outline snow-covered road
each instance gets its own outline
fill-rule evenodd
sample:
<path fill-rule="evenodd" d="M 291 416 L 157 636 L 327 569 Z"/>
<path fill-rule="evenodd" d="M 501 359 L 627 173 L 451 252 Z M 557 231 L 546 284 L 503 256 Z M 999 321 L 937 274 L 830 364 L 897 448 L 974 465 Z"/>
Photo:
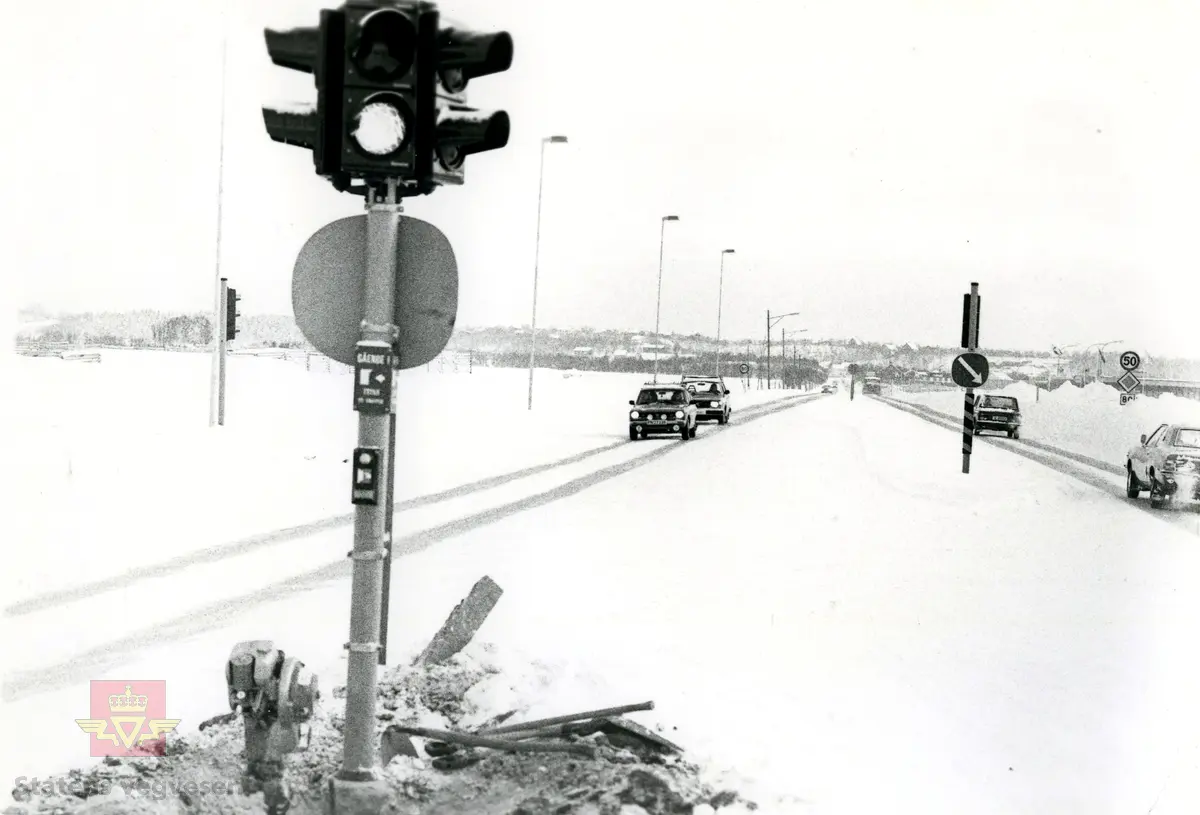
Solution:
<path fill-rule="evenodd" d="M 1187 782 L 1200 727 L 1194 621 L 1200 618 L 1200 553 L 1194 535 L 1157 521 L 1101 489 L 989 445 L 977 447 L 970 476 L 961 475 L 958 448 L 945 430 L 880 403 L 840 394 L 701 435 L 703 443 L 646 442 L 615 447 L 576 471 L 533 475 L 526 498 L 504 493 L 491 509 L 543 495 L 510 513 L 462 503 L 480 522 L 457 525 L 448 501 L 422 521 L 449 531 L 395 563 L 390 624 L 393 665 L 416 653 L 477 578 L 488 573 L 506 592 L 472 649 L 492 644 L 515 667 L 507 704 L 530 703 L 529 716 L 650 698 L 658 704 L 652 716 L 698 756 L 751 777 L 766 812 L 784 799 L 818 812 L 1131 813 L 1197 812 Z M 9 732 L 39 734 L 8 755 L 9 776 L 43 774 L 83 760 L 87 741 L 72 720 L 87 714 L 87 678 L 165 678 L 169 713 L 189 727 L 225 709 L 222 669 L 230 647 L 241 639 L 270 638 L 314 667 L 326 689 L 343 683 L 349 585 L 337 572 L 272 601 L 228 607 L 201 625 L 181 624 L 170 595 L 195 592 L 202 565 L 164 575 L 155 600 L 138 603 L 135 584 L 123 588 L 127 609 L 97 626 L 100 605 L 63 606 L 5 619 L 24 669 L 5 684 Z M 248 567 L 250 586 L 272 585 L 307 568 L 289 564 L 287 544 Z M 523 684 L 519 667 L 534 661 L 556 674 L 550 685 Z M 553 487 L 606 467 L 618 469 L 573 491 Z M 620 467 L 651 448 L 671 450 L 635 467 Z M 54 646 L 62 625 L 79 632 L 71 646 Z M 348 532 L 330 533 L 335 552 L 348 548 Z M 96 647 L 122 640 L 111 663 Z M 84 655 L 82 674 L 64 665 Z"/>

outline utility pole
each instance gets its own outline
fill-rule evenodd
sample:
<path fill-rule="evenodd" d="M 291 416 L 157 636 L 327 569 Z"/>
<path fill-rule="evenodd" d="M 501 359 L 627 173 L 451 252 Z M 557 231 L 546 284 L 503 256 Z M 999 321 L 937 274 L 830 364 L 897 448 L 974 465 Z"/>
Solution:
<path fill-rule="evenodd" d="M 217 279 L 216 292 L 217 302 L 214 310 L 212 376 L 210 391 L 210 426 L 223 425 L 225 347 L 224 330 L 225 278 L 221 277 L 221 253 L 223 216 L 223 161 L 224 151 L 227 63 L 227 35 L 222 42 L 222 87 L 219 144 L 218 177 L 216 220 L 215 275 Z"/>
<path fill-rule="evenodd" d="M 766 384 L 768 391 L 771 387 L 770 347 L 771 343 L 770 335 L 771 327 L 770 309 L 768 309 L 766 315 Z"/>

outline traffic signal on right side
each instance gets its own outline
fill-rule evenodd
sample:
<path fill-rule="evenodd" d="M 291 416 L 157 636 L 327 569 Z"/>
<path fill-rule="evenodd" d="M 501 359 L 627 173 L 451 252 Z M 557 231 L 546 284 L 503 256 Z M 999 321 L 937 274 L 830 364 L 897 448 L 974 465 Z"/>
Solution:
<path fill-rule="evenodd" d="M 437 109 L 434 141 L 433 184 L 464 184 L 464 161 L 467 156 L 506 147 L 510 132 L 510 119 L 505 111 L 486 112 L 470 107 L 467 102 L 467 85 L 473 79 L 506 71 L 511 67 L 513 55 L 513 38 L 506 32 L 480 33 L 451 27 L 438 30 L 436 43 Z"/>

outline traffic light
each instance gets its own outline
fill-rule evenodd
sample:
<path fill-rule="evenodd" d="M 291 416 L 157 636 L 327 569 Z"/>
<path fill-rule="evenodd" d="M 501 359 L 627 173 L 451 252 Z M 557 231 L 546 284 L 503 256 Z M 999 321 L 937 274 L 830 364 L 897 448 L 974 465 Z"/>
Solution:
<path fill-rule="evenodd" d="M 470 80 L 510 69 L 513 55 L 512 38 L 507 32 L 479 33 L 456 27 L 440 28 L 438 6 L 426 0 L 349 0 L 337 9 L 321 11 L 320 26 L 265 32 L 268 53 L 276 65 L 314 74 L 318 99 L 314 110 L 263 108 L 266 129 L 273 140 L 312 149 L 317 173 L 328 177 L 339 191 L 364 192 L 367 186 L 350 187 L 351 179 L 362 179 L 371 187 L 391 178 L 399 181 L 399 196 L 431 193 L 438 184 L 463 184 L 465 157 L 506 146 L 511 125 L 505 111 L 483 112 L 467 105 L 466 88 Z"/>
<path fill-rule="evenodd" d="M 467 103 L 466 87 L 472 79 L 506 71 L 511 67 L 513 52 L 512 37 L 506 32 L 478 33 L 452 27 L 439 30 L 436 43 L 437 111 L 434 141 L 435 156 L 432 181 L 437 184 L 462 184 L 464 180 L 464 160 L 469 155 L 502 148 L 507 145 L 510 129 L 509 115 L 504 111 L 487 112 L 472 108 Z"/>
<path fill-rule="evenodd" d="M 433 47 L 437 31 L 438 13 L 434 4 L 417 0 L 399 0 L 385 7 L 371 0 L 351 0 L 343 6 L 343 25 L 341 33 L 341 166 L 345 173 L 372 182 L 396 177 L 403 186 L 414 185 L 431 173 L 434 109 Z"/>
<path fill-rule="evenodd" d="M 235 289 L 231 287 L 227 287 L 226 292 L 225 317 L 225 337 L 226 341 L 231 341 L 235 339 L 238 333 L 237 324 L 237 317 L 241 315 L 237 310 L 237 304 L 241 299 L 236 293 Z"/>
<path fill-rule="evenodd" d="M 348 178 L 341 172 L 340 161 L 341 139 L 341 64 L 344 60 L 343 38 L 340 33 L 344 27 L 344 16 L 341 12 L 325 10 L 321 12 L 320 27 L 304 27 L 281 31 L 266 29 L 264 33 L 268 52 L 273 63 L 282 67 L 314 74 L 317 91 L 317 106 L 300 110 L 263 107 L 264 122 L 269 136 L 273 141 L 312 149 L 316 173 L 330 178 L 340 190 L 348 187 Z"/>

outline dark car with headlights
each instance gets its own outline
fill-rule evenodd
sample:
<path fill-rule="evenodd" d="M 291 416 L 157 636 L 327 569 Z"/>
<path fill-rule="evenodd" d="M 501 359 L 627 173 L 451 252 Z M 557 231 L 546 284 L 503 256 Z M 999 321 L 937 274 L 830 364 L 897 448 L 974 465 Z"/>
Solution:
<path fill-rule="evenodd" d="M 686 388 L 680 384 L 664 384 L 646 383 L 639 392 L 637 398 L 629 401 L 631 408 L 628 415 L 630 440 L 637 440 L 654 435 L 679 434 L 684 441 L 695 437 L 697 428 L 697 408 Z"/>
<path fill-rule="evenodd" d="M 975 397 L 974 410 L 974 434 L 978 435 L 985 430 L 1003 432 L 1013 439 L 1019 439 L 1022 420 L 1019 403 L 1015 397 L 990 394 L 980 394 Z"/>
<path fill-rule="evenodd" d="M 720 425 L 727 424 L 731 416 L 730 394 L 722 378 L 718 376 L 687 375 L 682 377 L 682 383 L 696 405 L 698 421 L 715 421 Z"/>

